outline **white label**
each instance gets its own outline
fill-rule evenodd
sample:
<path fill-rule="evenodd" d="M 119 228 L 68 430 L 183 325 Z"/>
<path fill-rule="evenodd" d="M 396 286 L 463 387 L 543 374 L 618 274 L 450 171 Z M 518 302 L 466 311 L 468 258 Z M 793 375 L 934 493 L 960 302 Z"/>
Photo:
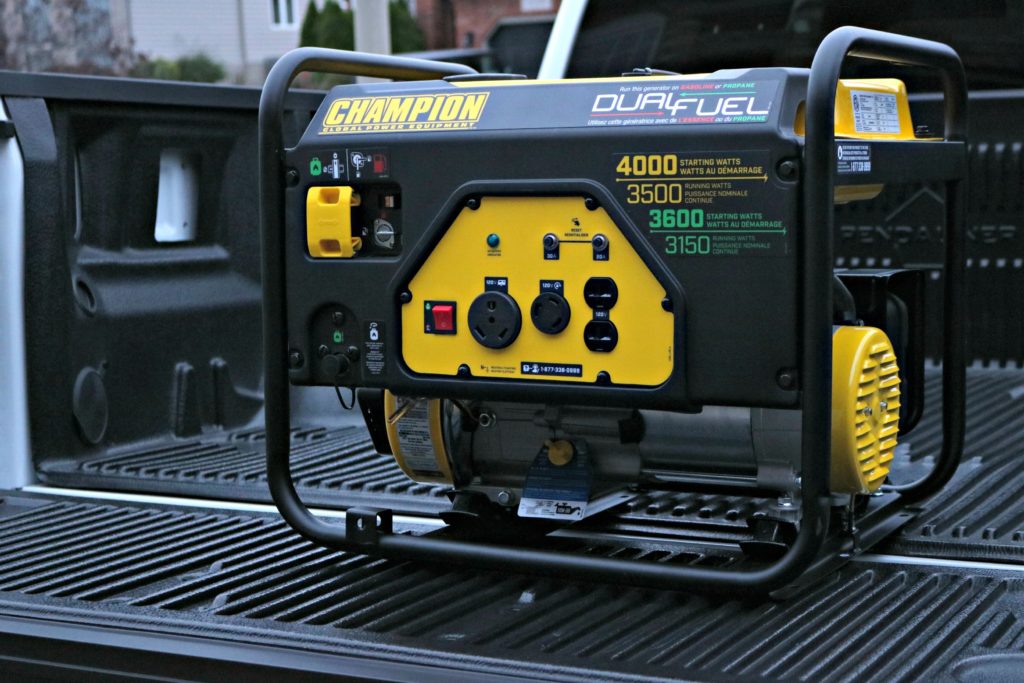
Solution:
<path fill-rule="evenodd" d="M 575 500 L 556 500 L 529 498 L 522 498 L 518 510 L 518 517 L 531 518 L 556 519 L 572 521 L 582 520 L 587 510 L 587 502 Z"/>
<path fill-rule="evenodd" d="M 897 96 L 891 93 L 851 90 L 851 98 L 854 121 L 855 131 L 861 133 L 890 134 L 899 134 L 901 131 L 898 111 Z"/>
<path fill-rule="evenodd" d="M 863 143 L 844 143 L 837 146 L 837 154 L 836 152 L 837 165 L 836 169 L 838 173 L 863 173 L 871 171 L 871 145 Z"/>
<path fill-rule="evenodd" d="M 396 429 L 401 453 L 408 467 L 412 470 L 425 473 L 439 474 L 430 428 L 429 411 L 430 402 L 426 400 L 420 400 L 397 422 Z"/>

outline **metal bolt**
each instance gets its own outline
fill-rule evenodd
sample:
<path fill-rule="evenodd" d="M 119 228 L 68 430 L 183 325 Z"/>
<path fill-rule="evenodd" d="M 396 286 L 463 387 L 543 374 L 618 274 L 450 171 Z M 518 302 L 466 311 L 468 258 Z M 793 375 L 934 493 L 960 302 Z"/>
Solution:
<path fill-rule="evenodd" d="M 865 416 L 871 416 L 873 413 L 872 409 L 870 406 L 866 406 L 862 411 Z"/>
<path fill-rule="evenodd" d="M 791 369 L 782 369 L 777 374 L 777 383 L 780 388 L 788 391 L 797 388 L 797 375 L 795 370 Z"/>
<path fill-rule="evenodd" d="M 329 346 L 324 345 L 320 345 L 317 350 L 317 353 L 320 358 L 327 356 L 330 352 Z"/>
<path fill-rule="evenodd" d="M 469 209 L 473 210 L 477 210 L 480 206 L 480 200 L 476 198 L 472 198 L 467 201 L 466 205 Z"/>
<path fill-rule="evenodd" d="M 468 365 L 464 364 L 461 364 L 457 371 L 458 376 L 463 377 L 467 377 L 471 375 L 471 371 Z"/>
<path fill-rule="evenodd" d="M 296 369 L 302 367 L 304 361 L 303 354 L 297 350 L 292 349 L 294 350 L 290 350 L 288 357 L 289 363 L 289 368 Z"/>
<path fill-rule="evenodd" d="M 498 503 L 504 506 L 510 506 L 514 500 L 514 495 L 511 491 L 507 490 L 501 490 L 497 495 L 497 499 Z"/>
<path fill-rule="evenodd" d="M 662 300 L 661 305 L 664 311 L 671 312 L 673 309 L 673 307 L 671 299 L 666 297 Z"/>
<path fill-rule="evenodd" d="M 596 199 L 592 197 L 585 197 L 585 206 L 588 210 L 593 211 L 597 209 L 599 205 Z"/>
<path fill-rule="evenodd" d="M 296 169 L 292 168 L 293 169 L 288 169 L 285 176 L 287 185 L 289 186 L 293 186 L 297 185 L 300 179 L 299 173 Z"/>
<path fill-rule="evenodd" d="M 484 428 L 488 428 L 494 425 L 496 421 L 494 414 L 486 411 L 480 413 L 477 418 L 478 424 Z"/>
<path fill-rule="evenodd" d="M 888 410 L 888 403 L 885 401 L 880 401 L 879 406 L 880 410 L 884 412 Z"/>
<path fill-rule="evenodd" d="M 401 303 L 405 304 L 411 302 L 412 298 L 411 292 L 407 291 L 403 291 L 400 295 L 399 299 Z"/>
<path fill-rule="evenodd" d="M 785 159 L 780 162 L 777 167 L 777 172 L 780 179 L 787 180 L 792 180 L 797 177 L 799 169 L 797 162 L 790 159 Z"/>

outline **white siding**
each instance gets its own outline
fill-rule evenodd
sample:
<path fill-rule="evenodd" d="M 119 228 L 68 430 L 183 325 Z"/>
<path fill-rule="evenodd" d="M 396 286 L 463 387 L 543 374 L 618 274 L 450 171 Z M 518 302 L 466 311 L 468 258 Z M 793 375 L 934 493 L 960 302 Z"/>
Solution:
<path fill-rule="evenodd" d="M 244 10 L 244 22 L 249 65 L 258 71 L 261 77 L 265 74 L 264 64 L 277 58 L 299 45 L 299 33 L 303 17 L 309 0 L 292 0 L 295 23 L 291 28 L 272 27 L 271 0 L 243 0 Z"/>
<path fill-rule="evenodd" d="M 299 31 L 308 0 L 292 0 L 296 19 L 293 28 L 272 27 L 271 0 L 127 0 L 130 5 L 129 23 L 136 51 L 149 57 L 171 59 L 202 52 L 223 65 L 228 73 L 228 80 L 261 84 L 268 63 L 298 45 Z M 244 37 L 240 35 L 240 28 L 244 29 Z"/>

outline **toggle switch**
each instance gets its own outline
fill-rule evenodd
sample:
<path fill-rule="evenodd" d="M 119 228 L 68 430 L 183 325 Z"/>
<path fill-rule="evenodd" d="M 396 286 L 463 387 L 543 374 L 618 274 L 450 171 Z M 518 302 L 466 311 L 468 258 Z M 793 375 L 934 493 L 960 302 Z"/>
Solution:
<path fill-rule="evenodd" d="M 450 332 L 454 331 L 454 306 L 450 304 L 438 304 L 433 307 L 432 311 L 434 322 L 434 332 Z"/>
<path fill-rule="evenodd" d="M 456 334 L 456 303 L 452 301 L 435 301 L 424 301 L 424 333 L 431 334 L 452 335 Z"/>

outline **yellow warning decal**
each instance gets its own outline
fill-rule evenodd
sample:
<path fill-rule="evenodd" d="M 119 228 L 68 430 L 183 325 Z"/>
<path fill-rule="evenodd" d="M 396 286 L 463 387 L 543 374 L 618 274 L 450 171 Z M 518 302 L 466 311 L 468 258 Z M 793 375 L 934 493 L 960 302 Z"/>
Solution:
<path fill-rule="evenodd" d="M 346 97 L 334 99 L 329 106 L 323 120 L 320 135 L 380 132 L 414 131 L 474 128 L 480 119 L 490 93 L 486 92 L 397 96 Z"/>

